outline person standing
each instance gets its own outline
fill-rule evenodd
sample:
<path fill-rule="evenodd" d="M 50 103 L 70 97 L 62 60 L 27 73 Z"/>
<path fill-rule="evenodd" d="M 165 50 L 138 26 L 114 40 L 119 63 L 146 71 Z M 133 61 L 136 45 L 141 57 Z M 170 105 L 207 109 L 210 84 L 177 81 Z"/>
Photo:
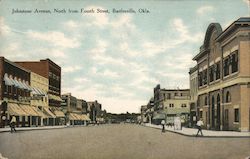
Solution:
<path fill-rule="evenodd" d="M 162 132 L 165 132 L 165 120 L 162 120 L 161 122 L 162 128 Z"/>
<path fill-rule="evenodd" d="M 197 137 L 200 131 L 202 137 L 203 135 L 202 131 L 202 127 L 204 124 L 202 118 L 199 118 L 201 119 L 197 122 L 197 126 L 198 130 L 196 136 Z"/>
<path fill-rule="evenodd" d="M 14 116 L 12 116 L 12 118 L 10 122 L 11 132 L 11 133 L 16 132 L 15 126 L 16 122 L 16 117 Z"/>

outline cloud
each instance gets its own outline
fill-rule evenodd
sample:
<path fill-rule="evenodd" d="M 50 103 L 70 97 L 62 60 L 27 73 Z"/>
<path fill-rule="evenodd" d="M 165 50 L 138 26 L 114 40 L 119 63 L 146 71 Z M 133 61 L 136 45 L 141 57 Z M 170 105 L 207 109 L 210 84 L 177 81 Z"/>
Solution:
<path fill-rule="evenodd" d="M 63 22 L 63 26 L 67 29 L 72 30 L 76 29 L 81 26 L 80 25 L 78 22 L 72 20 L 68 20 L 70 21 Z"/>
<path fill-rule="evenodd" d="M 5 23 L 5 21 L 4 17 L 0 16 L 0 34 L 1 36 L 5 36 L 9 34 L 11 30 L 9 26 Z"/>
<path fill-rule="evenodd" d="M 203 15 L 209 13 L 207 12 L 211 12 L 214 11 L 214 7 L 212 6 L 203 6 L 199 8 L 196 10 L 196 13 L 199 15 Z"/>
<path fill-rule="evenodd" d="M 70 73 L 78 71 L 82 69 L 80 66 L 65 66 L 67 67 L 63 67 L 62 70 L 64 73 Z"/>
<path fill-rule="evenodd" d="M 175 45 L 180 44 L 186 42 L 199 42 L 201 41 L 203 37 L 203 33 L 200 32 L 195 34 L 191 34 L 190 31 L 189 31 L 187 26 L 186 26 L 181 18 L 174 18 L 172 21 L 172 26 L 179 34 L 179 38 L 175 39 L 173 39 Z"/>
<path fill-rule="evenodd" d="M 76 38 L 68 37 L 65 36 L 65 33 L 57 31 L 40 32 L 36 31 L 28 31 L 27 34 L 28 37 L 34 39 L 38 41 L 45 41 L 52 45 L 56 47 L 69 48 L 76 48 L 80 46 L 80 44 L 79 42 Z"/>

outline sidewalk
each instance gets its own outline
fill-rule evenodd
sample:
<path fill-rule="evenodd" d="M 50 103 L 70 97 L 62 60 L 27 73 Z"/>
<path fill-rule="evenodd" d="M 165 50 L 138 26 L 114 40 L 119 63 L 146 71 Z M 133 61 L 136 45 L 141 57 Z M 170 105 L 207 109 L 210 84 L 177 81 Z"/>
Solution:
<path fill-rule="evenodd" d="M 220 137 L 237 138 L 250 138 L 250 132 L 245 132 L 227 131 L 218 131 L 206 130 L 202 130 L 204 136 L 202 137 Z M 183 127 L 182 130 L 174 130 L 174 127 L 169 127 L 165 126 L 165 130 L 169 132 L 171 132 L 179 134 L 186 136 L 195 137 L 197 132 L 197 129 L 191 128 L 187 128 Z M 141 126 L 144 126 L 158 129 L 162 129 L 162 126 L 160 125 L 155 125 L 148 123 L 145 124 Z"/>
<path fill-rule="evenodd" d="M 38 130 L 42 130 L 55 129 L 59 129 L 68 127 L 64 125 L 63 125 L 61 126 L 50 126 L 36 127 L 19 127 L 15 129 L 18 131 L 25 131 Z M 0 128 L 0 133 L 3 132 L 10 132 L 10 128 L 8 127 L 6 128 Z"/>

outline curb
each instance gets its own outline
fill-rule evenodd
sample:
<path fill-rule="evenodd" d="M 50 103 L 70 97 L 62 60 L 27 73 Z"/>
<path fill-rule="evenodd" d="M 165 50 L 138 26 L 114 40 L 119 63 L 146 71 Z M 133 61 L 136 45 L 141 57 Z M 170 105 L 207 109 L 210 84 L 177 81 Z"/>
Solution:
<path fill-rule="evenodd" d="M 28 129 L 22 128 L 20 129 L 16 128 L 17 132 L 22 131 L 27 131 L 42 130 L 50 130 L 59 129 L 68 128 L 65 126 L 61 127 L 56 127 L 50 128 L 46 127 L 42 128 L 34 128 Z M 6 133 L 6 132 L 10 133 L 10 129 L 8 130 L 0 130 L 0 133 Z"/>
<path fill-rule="evenodd" d="M 166 132 L 169 132 L 177 134 L 188 137 L 201 138 L 250 138 L 250 136 L 198 136 L 194 135 L 184 134 L 180 132 L 173 131 L 165 129 Z M 159 129 L 161 128 L 152 127 L 144 125 L 141 125 L 141 126 L 155 129 Z"/>

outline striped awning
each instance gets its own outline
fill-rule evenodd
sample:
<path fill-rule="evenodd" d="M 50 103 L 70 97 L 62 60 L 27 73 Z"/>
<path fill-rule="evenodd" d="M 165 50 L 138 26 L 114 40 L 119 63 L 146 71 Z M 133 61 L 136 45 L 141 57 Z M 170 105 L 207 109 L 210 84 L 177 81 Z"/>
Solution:
<path fill-rule="evenodd" d="M 60 96 L 57 96 L 55 95 L 50 94 L 48 95 L 49 99 L 50 99 L 58 101 L 62 101 L 61 102 L 63 101 Z"/>
<path fill-rule="evenodd" d="M 29 116 L 39 116 L 39 115 L 36 110 L 35 107 L 27 105 L 20 105 L 20 106 L 28 115 Z"/>
<path fill-rule="evenodd" d="M 83 114 L 70 113 L 69 116 L 69 120 L 73 120 L 84 121 L 90 121 L 90 119 L 87 115 Z"/>
<path fill-rule="evenodd" d="M 10 86 L 14 85 L 14 84 L 11 79 L 10 79 L 6 73 L 5 72 L 4 79 L 5 85 Z"/>
<path fill-rule="evenodd" d="M 44 113 L 43 112 L 43 111 L 39 109 L 39 108 L 34 106 L 34 108 L 37 114 L 43 118 L 48 118 L 49 116 Z"/>
<path fill-rule="evenodd" d="M 8 105 L 7 110 L 10 115 L 21 116 L 28 116 L 28 115 L 18 104 L 12 103 L 8 103 Z"/>
<path fill-rule="evenodd" d="M 49 118 L 56 118 L 56 116 L 48 109 L 50 108 L 44 108 L 44 110 L 47 116 L 48 114 Z"/>
<path fill-rule="evenodd" d="M 65 115 L 62 111 L 58 110 L 55 110 L 54 113 L 56 116 L 57 117 L 65 117 Z"/>

